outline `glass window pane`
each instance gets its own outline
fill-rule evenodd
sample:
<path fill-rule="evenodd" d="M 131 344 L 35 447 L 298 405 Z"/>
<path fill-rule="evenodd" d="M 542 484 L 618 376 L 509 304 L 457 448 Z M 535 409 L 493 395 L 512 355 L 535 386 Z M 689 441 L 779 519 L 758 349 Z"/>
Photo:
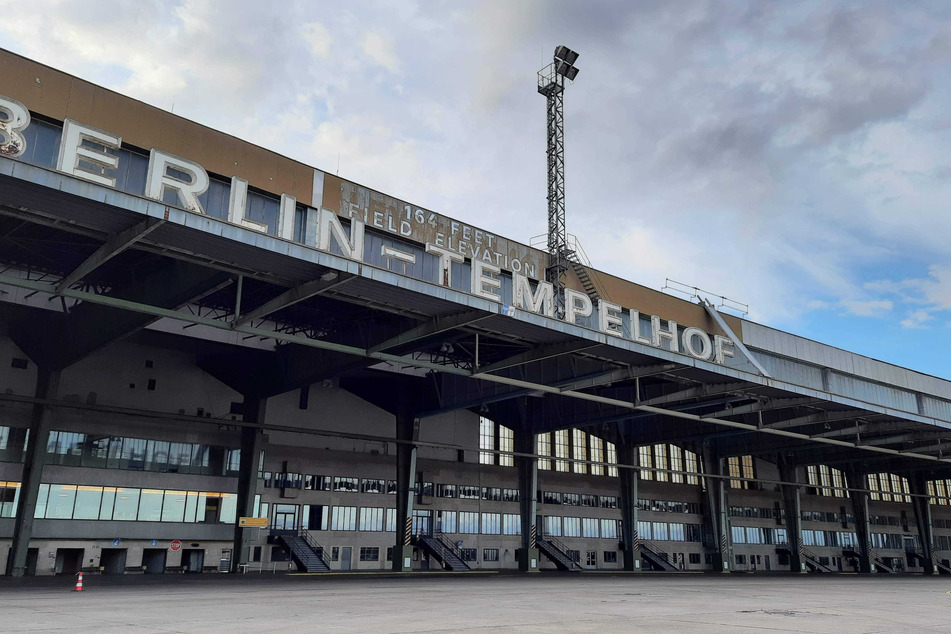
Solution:
<path fill-rule="evenodd" d="M 166 522 L 183 522 L 187 496 L 185 491 L 166 490 L 164 494 L 163 506 L 162 507 L 161 521 Z"/>
<path fill-rule="evenodd" d="M 108 520 L 113 518 L 113 511 L 116 495 L 116 487 L 105 487 L 103 490 L 99 518 L 101 520 Z"/>
<path fill-rule="evenodd" d="M 161 521 L 161 513 L 164 491 L 155 489 L 143 489 L 140 495 L 138 511 L 138 521 Z"/>
<path fill-rule="evenodd" d="M 102 498 L 102 487 L 90 486 L 77 486 L 75 506 L 73 517 L 75 519 L 86 519 L 95 520 L 99 518 L 100 506 Z"/>
<path fill-rule="evenodd" d="M 135 520 L 137 515 L 139 496 L 140 490 L 136 488 L 116 488 L 113 516 L 113 520 Z"/>
<path fill-rule="evenodd" d="M 46 518 L 61 519 L 71 519 L 76 495 L 76 485 L 50 485 L 49 497 L 47 503 Z"/>

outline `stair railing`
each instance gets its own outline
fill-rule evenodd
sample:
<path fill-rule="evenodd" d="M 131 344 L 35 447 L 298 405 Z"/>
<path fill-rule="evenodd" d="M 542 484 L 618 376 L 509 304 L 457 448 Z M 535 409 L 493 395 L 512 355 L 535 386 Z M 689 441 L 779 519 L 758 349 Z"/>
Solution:
<path fill-rule="evenodd" d="M 458 558 L 459 561 L 465 563 L 461 549 L 457 545 L 457 544 L 441 532 L 437 532 L 434 537 L 434 540 L 443 548 Z"/>
<path fill-rule="evenodd" d="M 563 557 L 570 567 L 582 568 L 580 561 L 575 560 L 570 553 L 568 547 L 549 533 L 545 532 L 543 535 L 543 540 L 546 541 Z"/>
<path fill-rule="evenodd" d="M 308 546 L 327 568 L 331 569 L 330 561 L 325 550 L 316 540 L 307 529 L 300 528 L 298 532 L 299 536 L 304 539 Z"/>

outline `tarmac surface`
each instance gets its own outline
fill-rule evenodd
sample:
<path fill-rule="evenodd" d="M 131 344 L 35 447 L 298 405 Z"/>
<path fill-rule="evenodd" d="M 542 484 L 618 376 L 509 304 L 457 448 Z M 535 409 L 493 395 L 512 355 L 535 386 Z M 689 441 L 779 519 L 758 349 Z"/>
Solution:
<path fill-rule="evenodd" d="M 239 575 L 169 575 L 157 577 L 85 577 L 84 592 L 71 592 L 73 578 L 29 579 L 19 584 L 6 577 L 0 584 L 0 632 L 147 633 L 213 632 L 444 632 L 448 631 L 589 632 L 894 632 L 951 631 L 951 578 L 902 576 L 783 576 L 664 574 L 530 574 L 440 574 L 299 576 Z"/>

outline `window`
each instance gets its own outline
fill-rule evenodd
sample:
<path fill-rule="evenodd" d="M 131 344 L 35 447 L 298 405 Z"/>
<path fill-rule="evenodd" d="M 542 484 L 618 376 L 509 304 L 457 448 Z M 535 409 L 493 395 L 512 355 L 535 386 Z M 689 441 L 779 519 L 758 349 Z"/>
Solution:
<path fill-rule="evenodd" d="M 450 498 L 455 498 L 457 494 L 456 484 L 438 484 L 436 490 L 437 497 Z"/>
<path fill-rule="evenodd" d="M 480 417 L 480 464 L 495 464 L 495 455 L 492 450 L 496 449 L 495 440 L 495 423 L 486 417 Z"/>
<path fill-rule="evenodd" d="M 811 492 L 817 495 L 831 497 L 847 497 L 847 486 L 845 474 L 840 470 L 824 465 L 810 465 L 806 467 L 807 481 L 812 488 Z"/>
<path fill-rule="evenodd" d="M 359 530 L 363 531 L 378 532 L 383 531 L 384 519 L 384 508 L 360 508 L 360 517 Z"/>
<path fill-rule="evenodd" d="M 342 491 L 355 492 L 359 490 L 359 479 L 352 477 L 334 477 L 333 482 L 333 491 Z"/>
<path fill-rule="evenodd" d="M 467 485 L 458 485 L 459 499 L 480 499 L 481 495 L 481 491 L 479 487 L 475 486 Z"/>
<path fill-rule="evenodd" d="M 638 447 L 638 466 L 646 468 L 639 471 L 639 476 L 641 480 L 654 480 L 653 463 L 653 454 L 649 446 Z"/>
<path fill-rule="evenodd" d="M 495 487 L 482 487 L 482 499 L 489 501 L 501 501 L 502 497 L 502 492 L 501 488 Z"/>
<path fill-rule="evenodd" d="M 607 539 L 617 539 L 618 537 L 617 520 L 611 519 L 600 519 L 600 529 L 601 537 Z"/>
<path fill-rule="evenodd" d="M 614 496 L 599 496 L 599 500 L 601 508 L 610 508 L 614 509 L 618 508 L 618 497 Z"/>
<path fill-rule="evenodd" d="M 550 435 L 546 433 L 536 435 L 536 453 L 540 456 L 551 456 L 551 450 Z M 539 458 L 537 466 L 539 470 L 551 470 L 551 460 L 544 458 Z"/>
<path fill-rule="evenodd" d="M 604 564 L 613 563 L 611 564 L 617 563 L 618 559 L 617 558 L 617 551 L 605 551 L 602 553 L 603 559 Z"/>
<path fill-rule="evenodd" d="M 667 523 L 663 522 L 652 522 L 652 527 L 653 539 L 659 541 L 668 541 L 669 537 L 668 532 L 668 527 Z"/>
<path fill-rule="evenodd" d="M 568 430 L 559 430 L 554 433 L 554 456 L 559 459 L 555 461 L 555 470 L 561 472 L 568 472 L 568 463 L 567 458 L 569 457 L 568 434 Z"/>
<path fill-rule="evenodd" d="M 682 472 L 684 467 L 683 460 L 683 451 L 680 447 L 673 445 L 667 445 L 669 452 L 671 474 L 670 475 L 671 482 L 678 483 L 684 483 L 684 475 Z"/>
<path fill-rule="evenodd" d="M 482 534 L 501 534 L 501 514 L 497 513 L 482 513 Z"/>
<path fill-rule="evenodd" d="M 477 548 L 461 548 L 460 550 L 463 561 L 468 562 L 473 562 L 477 561 Z"/>
<path fill-rule="evenodd" d="M 605 441 L 606 461 L 608 463 L 607 474 L 610 477 L 618 477 L 617 458 L 616 444 Z"/>
<path fill-rule="evenodd" d="M 356 521 L 357 507 L 334 506 L 331 510 L 331 526 L 330 530 L 345 531 L 352 531 L 356 530 Z"/>
<path fill-rule="evenodd" d="M 604 465 L 599 463 L 604 463 L 604 453 L 603 440 L 598 437 L 589 434 L 590 452 L 590 458 L 592 462 L 590 466 L 591 475 L 604 476 Z"/>
<path fill-rule="evenodd" d="M 366 493 L 381 494 L 385 492 L 385 479 L 363 479 L 361 485 L 361 492 Z"/>
<path fill-rule="evenodd" d="M 692 564 L 700 564 L 701 562 L 700 554 L 698 553 L 689 553 L 688 558 L 689 563 Z"/>
<path fill-rule="evenodd" d="M 597 551 L 586 551 L 586 566 L 597 566 Z"/>
<path fill-rule="evenodd" d="M 891 502 L 910 502 L 908 480 L 895 474 L 880 473 L 867 475 L 868 487 L 871 491 L 870 499 Z"/>
<path fill-rule="evenodd" d="M 396 508 L 386 508 L 385 525 L 385 532 L 395 532 L 396 528 Z"/>
<path fill-rule="evenodd" d="M 483 551 L 483 562 L 499 562 L 499 549 L 495 548 L 484 548 Z"/>
<path fill-rule="evenodd" d="M 587 460 L 587 434 L 583 431 L 579 429 L 573 429 L 572 434 L 573 456 L 575 460 L 573 464 L 573 472 L 579 474 L 585 474 L 588 470 L 586 462 Z"/>
<path fill-rule="evenodd" d="M 562 536 L 562 518 L 559 516 L 545 516 L 543 519 L 543 533 L 549 535 L 557 537 Z"/>
<path fill-rule="evenodd" d="M 947 480 L 936 480 L 927 482 L 927 489 L 928 493 L 931 497 L 931 504 L 945 506 L 949 505 L 949 491 L 951 491 L 949 484 L 951 481 Z"/>
<path fill-rule="evenodd" d="M 599 523 L 597 518 L 582 518 L 582 537 L 591 537 L 596 538 L 600 536 L 599 527 Z"/>
<path fill-rule="evenodd" d="M 581 537 L 581 518 L 573 517 L 565 517 L 563 521 L 564 523 L 563 527 L 564 537 Z"/>
<path fill-rule="evenodd" d="M 455 511 L 436 511 L 436 528 L 437 532 L 448 533 L 457 533 L 457 522 L 456 524 L 457 515 Z"/>
<path fill-rule="evenodd" d="M 668 523 L 669 531 L 669 541 L 685 541 L 685 537 L 684 524 L 680 523 Z"/>
<path fill-rule="evenodd" d="M 380 550 L 379 547 L 361 547 L 360 550 L 359 561 L 379 561 L 379 554 Z"/>
<path fill-rule="evenodd" d="M 743 478 L 746 480 L 729 480 L 730 488 L 737 489 L 751 489 L 755 488 L 755 482 L 746 481 L 755 479 L 754 463 L 752 455 L 744 455 L 742 456 L 734 456 L 728 457 L 728 475 L 732 478 Z"/>
<path fill-rule="evenodd" d="M 330 476 L 310 475 L 305 478 L 305 488 L 309 488 L 315 490 L 328 491 L 332 490 L 332 479 Z M 307 486 L 307 478 L 310 478 L 311 486 Z"/>
<path fill-rule="evenodd" d="M 688 450 L 683 450 L 684 455 L 685 469 L 688 473 L 686 477 L 686 483 L 693 485 L 700 485 L 700 479 L 695 475 L 690 474 L 699 474 L 701 473 L 699 456 L 696 453 Z"/>
<path fill-rule="evenodd" d="M 669 467 L 667 452 L 668 445 L 658 444 L 653 446 L 655 464 L 655 468 L 663 471 L 655 471 L 654 478 L 656 481 L 666 482 L 670 481 L 670 473 L 666 472 Z"/>
<path fill-rule="evenodd" d="M 653 535 L 651 525 L 651 523 L 646 521 L 637 521 L 637 533 L 639 538 L 649 540 L 653 539 Z"/>
<path fill-rule="evenodd" d="M 502 519 L 502 534 L 507 535 L 521 535 L 521 517 L 517 514 L 503 514 Z"/>
<path fill-rule="evenodd" d="M 502 501 L 509 502 L 519 502 L 519 493 L 518 489 L 510 488 L 502 488 Z"/>
<path fill-rule="evenodd" d="M 475 512 L 459 512 L 459 533 L 464 534 L 475 534 L 479 533 L 479 514 Z"/>
<path fill-rule="evenodd" d="M 498 425 L 499 450 L 505 452 L 514 452 L 514 430 L 501 425 Z M 514 455 L 498 454 L 498 464 L 501 466 L 514 466 Z"/>

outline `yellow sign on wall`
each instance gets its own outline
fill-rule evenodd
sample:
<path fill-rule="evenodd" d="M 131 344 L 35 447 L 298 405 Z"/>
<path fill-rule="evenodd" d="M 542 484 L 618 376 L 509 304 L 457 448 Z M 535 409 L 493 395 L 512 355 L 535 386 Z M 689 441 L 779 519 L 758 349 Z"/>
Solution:
<path fill-rule="evenodd" d="M 240 517 L 238 520 L 238 527 L 267 527 L 268 523 L 268 518 L 264 517 L 260 518 L 256 517 Z"/>

